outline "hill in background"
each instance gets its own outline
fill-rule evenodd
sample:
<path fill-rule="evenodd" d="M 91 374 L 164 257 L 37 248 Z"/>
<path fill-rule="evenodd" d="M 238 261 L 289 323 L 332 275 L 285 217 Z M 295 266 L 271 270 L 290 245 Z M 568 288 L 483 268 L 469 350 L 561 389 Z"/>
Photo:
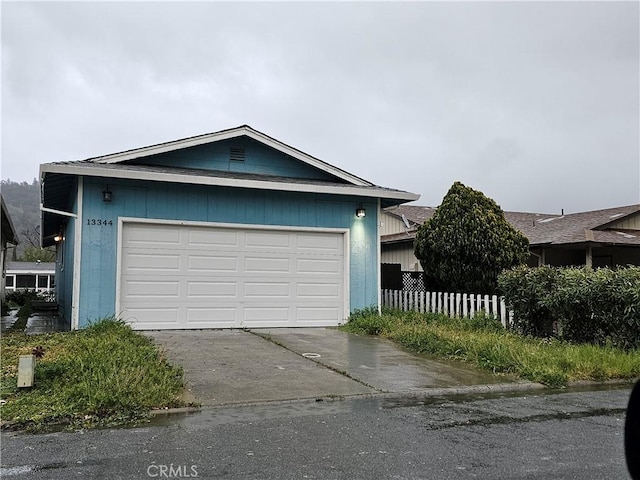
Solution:
<path fill-rule="evenodd" d="M 15 253 L 15 258 L 10 250 L 8 254 L 8 260 L 13 260 L 23 254 L 26 248 L 30 246 L 39 246 L 40 212 L 39 208 L 40 202 L 40 184 L 35 177 L 32 183 L 24 182 L 14 182 L 10 180 L 0 180 L 0 190 L 6 204 L 20 242 Z"/>

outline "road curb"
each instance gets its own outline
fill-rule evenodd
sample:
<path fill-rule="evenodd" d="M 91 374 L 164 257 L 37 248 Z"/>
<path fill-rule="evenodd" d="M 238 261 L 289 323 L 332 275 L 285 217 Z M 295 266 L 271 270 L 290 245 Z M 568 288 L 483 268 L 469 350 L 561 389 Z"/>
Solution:
<path fill-rule="evenodd" d="M 199 407 L 194 406 L 153 410 L 149 413 L 154 416 L 175 414 L 194 413 L 210 409 L 240 407 L 272 405 L 303 402 L 325 402 L 351 400 L 356 399 L 389 398 L 402 397 L 419 398 L 438 397 L 452 395 L 491 394 L 527 391 L 538 391 L 548 388 L 541 384 L 530 382 L 512 383 L 452 387 L 432 388 L 416 391 L 378 392 L 362 394 L 300 398 L 264 401 L 245 401 L 224 403 Z"/>
<path fill-rule="evenodd" d="M 377 392 L 362 394 L 300 398 L 264 401 L 244 401 L 224 403 L 199 407 L 195 406 L 152 410 L 150 414 L 154 416 L 195 413 L 205 410 L 223 408 L 259 406 L 305 402 L 327 402 L 360 399 L 372 399 L 376 398 L 387 399 L 400 398 L 423 399 L 472 395 L 496 395 L 523 392 L 539 393 L 544 391 L 551 392 L 561 392 L 567 389 L 553 389 L 539 383 L 531 382 L 519 382 L 515 383 L 507 383 L 431 388 L 419 390 L 387 392 Z M 634 380 L 616 379 L 599 382 L 593 381 L 580 381 L 570 382 L 566 388 L 585 390 L 592 389 L 597 390 L 604 387 L 616 387 L 633 386 Z"/>

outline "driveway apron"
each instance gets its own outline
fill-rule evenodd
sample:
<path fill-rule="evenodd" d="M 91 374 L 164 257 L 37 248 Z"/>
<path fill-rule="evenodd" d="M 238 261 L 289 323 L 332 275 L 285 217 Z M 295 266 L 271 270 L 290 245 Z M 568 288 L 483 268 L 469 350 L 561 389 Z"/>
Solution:
<path fill-rule="evenodd" d="M 260 336 L 241 330 L 168 330 L 144 332 L 165 350 L 168 361 L 183 366 L 187 390 L 186 400 L 199 403 L 204 406 L 302 399 L 331 396 L 345 396 L 371 393 L 375 390 L 282 347 Z"/>
<path fill-rule="evenodd" d="M 489 385 L 513 381 L 513 379 L 495 375 L 471 367 L 460 362 L 437 360 L 430 357 L 409 352 L 391 341 L 379 337 L 350 334 L 336 329 L 314 328 L 280 328 L 272 329 L 253 330 L 254 333 L 261 335 L 301 355 L 310 354 L 308 357 L 325 366 L 343 372 L 350 377 L 384 392 L 415 392 L 427 389 L 461 387 L 480 385 Z"/>
<path fill-rule="evenodd" d="M 168 360 L 183 367 L 187 389 L 186 400 L 206 406 L 347 396 L 391 392 L 420 392 L 430 389 L 454 388 L 512 382 L 509 378 L 495 376 L 456 362 L 446 362 L 413 354 L 385 339 L 351 334 L 330 328 L 274 328 L 250 330 L 173 330 L 145 332 L 165 351 Z"/>

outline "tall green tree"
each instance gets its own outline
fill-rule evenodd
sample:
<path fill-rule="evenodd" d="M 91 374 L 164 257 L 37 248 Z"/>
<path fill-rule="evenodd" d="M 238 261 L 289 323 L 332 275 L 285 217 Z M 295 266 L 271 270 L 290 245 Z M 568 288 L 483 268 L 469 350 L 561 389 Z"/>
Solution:
<path fill-rule="evenodd" d="M 527 238 L 507 222 L 501 209 L 494 200 L 487 197 L 481 192 L 468 187 L 456 181 L 451 187 L 432 217 L 423 224 L 418 230 L 414 244 L 414 252 L 425 272 L 427 287 L 450 292 L 493 293 L 497 292 L 497 279 L 500 271 L 526 262 L 529 254 L 529 243 Z"/>

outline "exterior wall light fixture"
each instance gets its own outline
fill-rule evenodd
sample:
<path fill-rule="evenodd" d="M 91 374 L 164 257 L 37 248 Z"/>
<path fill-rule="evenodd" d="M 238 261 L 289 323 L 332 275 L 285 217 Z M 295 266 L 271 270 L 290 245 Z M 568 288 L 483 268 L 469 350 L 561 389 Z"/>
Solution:
<path fill-rule="evenodd" d="M 107 186 L 105 190 L 102 191 L 102 196 L 103 202 L 110 203 L 112 200 L 112 193 Z"/>
<path fill-rule="evenodd" d="M 361 205 L 356 209 L 356 217 L 361 218 L 365 217 L 366 216 L 366 212 L 365 208 Z"/>

